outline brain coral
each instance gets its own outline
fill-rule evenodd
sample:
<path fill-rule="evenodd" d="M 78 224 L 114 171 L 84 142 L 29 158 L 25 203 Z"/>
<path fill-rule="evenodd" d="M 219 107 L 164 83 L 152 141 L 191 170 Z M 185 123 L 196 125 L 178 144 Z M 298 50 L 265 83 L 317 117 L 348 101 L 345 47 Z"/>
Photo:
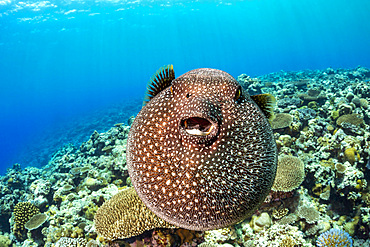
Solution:
<path fill-rule="evenodd" d="M 275 117 L 271 123 L 271 127 L 274 129 L 280 129 L 288 127 L 292 123 L 293 119 L 292 115 L 285 113 L 279 113 L 275 115 Z"/>
<path fill-rule="evenodd" d="M 321 234 L 318 238 L 316 243 L 318 247 L 346 247 L 352 247 L 353 245 L 353 241 L 350 235 L 346 232 L 342 230 L 332 228 L 332 229 L 329 230 Z"/>
<path fill-rule="evenodd" d="M 109 240 L 123 239 L 139 235 L 145 231 L 157 228 L 173 228 L 175 227 L 159 218 L 145 206 L 136 193 L 133 187 L 132 187 L 118 193 L 100 207 L 95 215 L 94 220 L 96 231 L 106 239 Z"/>
<path fill-rule="evenodd" d="M 31 230 L 36 229 L 42 225 L 47 219 L 47 215 L 40 213 L 41 214 L 37 214 L 31 217 L 30 220 L 25 223 L 25 225 L 24 225 L 27 230 Z"/>
<path fill-rule="evenodd" d="M 15 224 L 14 231 L 20 230 L 24 230 L 24 227 L 27 222 L 31 219 L 31 217 L 39 213 L 39 209 L 34 205 L 29 202 L 19 202 L 14 208 L 13 212 Z"/>
<path fill-rule="evenodd" d="M 282 155 L 278 157 L 278 162 L 276 175 L 272 189 L 274 191 L 279 191 L 288 192 L 298 188 L 303 181 L 305 177 L 304 167 L 304 163 L 297 157 L 288 155 Z"/>

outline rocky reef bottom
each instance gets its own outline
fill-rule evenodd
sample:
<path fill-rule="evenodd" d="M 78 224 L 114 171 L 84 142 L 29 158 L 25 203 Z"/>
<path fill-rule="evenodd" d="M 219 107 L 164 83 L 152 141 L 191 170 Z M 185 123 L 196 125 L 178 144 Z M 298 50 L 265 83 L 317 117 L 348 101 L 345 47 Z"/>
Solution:
<path fill-rule="evenodd" d="M 155 220 L 148 220 L 148 214 L 136 213 L 143 211 L 132 191 L 126 164 L 126 146 L 128 134 L 133 117 L 121 119 L 128 124 L 117 123 L 105 132 L 94 131 L 88 139 L 79 146 L 68 144 L 63 146 L 53 154 L 47 165 L 41 167 L 14 164 L 0 180 L 0 246 L 182 246 L 254 246 L 258 247 L 329 246 L 370 246 L 370 106 L 370 69 L 359 67 L 353 69 L 341 69 L 309 70 L 289 72 L 280 71 L 255 78 L 242 74 L 237 78 L 243 88 L 251 94 L 270 93 L 276 97 L 275 119 L 271 122 L 279 153 L 278 171 L 272 190 L 261 207 L 250 217 L 236 225 L 216 230 L 200 232 L 174 228 Z M 100 222 L 99 231 L 95 228 L 94 217 L 103 204 L 121 192 L 132 206 L 127 209 L 116 209 L 129 220 L 116 223 L 109 220 Z M 99 234 L 106 229 L 112 230 L 112 240 Z M 114 236 L 125 236 L 121 239 L 114 239 Z M 104 217 L 104 212 L 99 211 L 100 217 Z M 72 135 L 69 142 L 74 143 Z"/>

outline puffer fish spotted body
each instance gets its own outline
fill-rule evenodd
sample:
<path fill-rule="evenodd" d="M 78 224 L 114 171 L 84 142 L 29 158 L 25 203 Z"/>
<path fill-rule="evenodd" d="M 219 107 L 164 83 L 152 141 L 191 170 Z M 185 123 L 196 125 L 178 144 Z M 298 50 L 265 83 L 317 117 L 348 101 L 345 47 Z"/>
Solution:
<path fill-rule="evenodd" d="M 235 79 L 227 73 L 216 69 L 198 69 L 190 71 L 175 79 L 172 65 L 161 69 L 152 79 L 152 84 L 149 90 L 149 101 L 142 109 L 135 119 L 130 130 L 127 148 L 127 161 L 130 178 L 139 196 L 148 208 L 164 220 L 179 227 L 194 230 L 206 230 L 219 228 L 237 223 L 252 214 L 269 193 L 275 177 L 277 160 L 276 146 L 272 131 L 267 117 L 272 96 L 262 95 L 252 98 L 243 90 Z M 256 102 L 264 107 L 259 107 Z"/>

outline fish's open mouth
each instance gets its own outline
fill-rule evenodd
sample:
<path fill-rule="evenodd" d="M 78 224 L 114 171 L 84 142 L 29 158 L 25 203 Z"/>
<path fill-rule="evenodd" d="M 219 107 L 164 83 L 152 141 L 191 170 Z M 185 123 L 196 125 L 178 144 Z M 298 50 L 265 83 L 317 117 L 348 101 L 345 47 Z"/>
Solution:
<path fill-rule="evenodd" d="M 196 117 L 191 117 L 181 121 L 181 125 L 186 132 L 191 135 L 196 136 L 206 136 L 210 134 L 211 132 L 215 127 L 210 121 L 204 118 Z"/>

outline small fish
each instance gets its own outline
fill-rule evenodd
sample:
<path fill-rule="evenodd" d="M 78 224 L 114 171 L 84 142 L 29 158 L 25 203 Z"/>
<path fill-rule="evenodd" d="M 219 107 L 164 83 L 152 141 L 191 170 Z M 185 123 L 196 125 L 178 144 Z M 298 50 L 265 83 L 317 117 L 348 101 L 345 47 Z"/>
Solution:
<path fill-rule="evenodd" d="M 150 80 L 145 104 L 133 122 L 129 134 L 127 148 L 127 160 L 129 175 L 137 193 L 146 206 L 159 217 L 176 226 L 192 230 L 207 230 L 220 228 L 237 223 L 251 215 L 264 200 L 270 191 L 276 174 L 277 154 L 276 146 L 269 120 L 272 116 L 274 97 L 267 94 L 250 96 L 231 75 L 220 70 L 205 68 L 192 70 L 176 78 L 171 64 L 160 69 Z"/>

